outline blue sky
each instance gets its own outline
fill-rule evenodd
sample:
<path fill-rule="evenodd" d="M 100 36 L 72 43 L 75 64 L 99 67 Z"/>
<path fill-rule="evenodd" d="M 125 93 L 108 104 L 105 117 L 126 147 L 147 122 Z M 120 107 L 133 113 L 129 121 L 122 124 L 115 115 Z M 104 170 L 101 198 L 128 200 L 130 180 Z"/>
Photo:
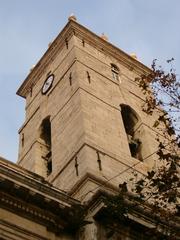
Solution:
<path fill-rule="evenodd" d="M 150 65 L 153 59 L 156 58 L 162 62 L 172 57 L 175 57 L 175 66 L 179 74 L 180 72 L 180 5 L 180 0 L 90 0 L 92 1 L 84 0 L 0 0 L 0 112 L 0 155 L 14 162 L 17 160 L 18 144 L 18 131 L 24 120 L 24 116 L 25 100 L 15 95 L 16 91 L 27 75 L 32 65 L 36 64 L 38 60 L 46 50 L 49 42 L 53 40 L 67 22 L 68 16 L 73 12 L 80 23 L 99 35 L 104 32 L 109 37 L 109 41 L 128 53 L 135 52 L 140 60 L 147 65 Z"/>

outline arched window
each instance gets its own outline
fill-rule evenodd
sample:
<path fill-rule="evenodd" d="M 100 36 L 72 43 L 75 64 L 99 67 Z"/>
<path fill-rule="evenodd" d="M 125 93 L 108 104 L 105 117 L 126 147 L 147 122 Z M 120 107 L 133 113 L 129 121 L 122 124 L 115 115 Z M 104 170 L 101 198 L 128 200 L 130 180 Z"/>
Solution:
<path fill-rule="evenodd" d="M 140 160 L 142 160 L 141 147 L 142 149 L 142 143 L 139 137 L 140 136 L 137 136 L 136 128 L 139 121 L 139 119 L 136 113 L 130 106 L 122 104 L 121 107 L 121 112 L 122 118 L 127 136 L 129 147 L 131 154 L 131 156 Z"/>
<path fill-rule="evenodd" d="M 50 117 L 46 117 L 42 122 L 40 127 L 40 131 L 41 149 L 41 157 L 44 159 L 45 163 L 46 170 L 47 174 L 47 177 L 52 171 L 52 161 L 51 144 L 51 128 Z"/>
<path fill-rule="evenodd" d="M 119 81 L 119 69 L 115 64 L 111 64 L 111 68 L 112 76 L 114 80 Z"/>

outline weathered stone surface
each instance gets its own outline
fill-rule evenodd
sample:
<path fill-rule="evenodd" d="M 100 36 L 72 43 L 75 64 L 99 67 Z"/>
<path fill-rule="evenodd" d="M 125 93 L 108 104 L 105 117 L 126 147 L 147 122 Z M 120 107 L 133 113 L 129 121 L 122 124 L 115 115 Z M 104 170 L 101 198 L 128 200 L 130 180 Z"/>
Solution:
<path fill-rule="evenodd" d="M 141 72 L 132 67 L 131 69 L 127 67 L 124 59 L 120 60 L 109 53 L 95 46 L 87 41 L 84 46 L 78 35 L 72 35 L 68 42 L 68 50 L 65 44 L 59 51 L 55 58 L 33 88 L 32 95 L 27 97 L 26 118 L 25 125 L 21 129 L 20 134 L 24 133 L 24 148 L 20 146 L 19 157 L 19 164 L 28 169 L 46 177 L 46 172 L 41 155 L 43 155 L 39 141 L 39 130 L 42 120 L 49 116 L 51 121 L 52 155 L 52 173 L 48 176 L 48 180 L 55 186 L 70 192 L 81 181 L 82 177 L 88 173 L 92 174 L 102 180 L 106 181 L 122 171 L 125 172 L 110 181 L 116 186 L 124 180 L 127 180 L 131 173 L 131 166 L 135 165 L 135 169 L 139 172 L 144 173 L 156 164 L 149 157 L 143 164 L 136 159 L 132 158 L 128 144 L 127 137 L 121 115 L 121 111 L 120 104 L 125 104 L 131 106 L 139 117 L 136 134 L 143 141 L 142 146 L 142 154 L 145 159 L 157 147 L 154 138 L 155 134 L 152 128 L 154 118 L 148 117 L 141 109 L 144 97 L 134 80 Z M 52 89 L 45 96 L 41 94 L 41 89 L 46 76 L 49 71 L 55 75 L 55 78 Z M 119 76 L 119 81 L 113 79 L 111 68 L 112 63 L 117 65 L 120 71 Z M 100 162 L 97 162 L 97 151 L 102 151 Z M 75 158 L 77 158 L 77 163 L 75 168 Z M 86 188 L 90 190 L 87 183 Z"/>
<path fill-rule="evenodd" d="M 137 172 L 137 177 L 156 167 L 156 157 L 150 155 L 157 150 L 157 144 L 155 140 L 156 133 L 152 127 L 157 116 L 148 116 L 141 110 L 144 102 L 144 96 L 136 83 L 135 78 L 150 71 L 147 67 L 122 51 L 70 19 L 69 22 L 51 45 L 48 50 L 31 72 L 19 89 L 18 94 L 26 99 L 26 119 L 19 132 L 20 136 L 18 163 L 17 167 L 6 165 L 13 169 L 19 175 L 28 176 L 24 185 L 23 193 L 27 193 L 27 207 L 25 201 L 19 205 L 33 212 L 18 215 L 18 194 L 22 186 L 16 181 L 11 189 L 11 193 L 16 195 L 9 209 L 3 208 L 1 212 L 3 223 L 0 231 L 4 239 L 28 240 L 35 239 L 67 240 L 74 239 L 85 240 L 108 239 L 133 239 L 134 230 L 130 233 L 130 227 L 113 232 L 97 222 L 94 217 L 101 207 L 94 205 L 93 212 L 89 211 L 87 217 L 93 223 L 82 226 L 78 232 L 68 233 L 59 229 L 61 225 L 67 230 L 63 224 L 67 223 L 61 214 L 57 215 L 53 211 L 61 205 L 62 209 L 66 209 L 70 196 L 81 201 L 81 203 L 86 203 L 93 199 L 100 189 L 108 193 L 116 193 L 119 185 L 130 178 L 133 172 Z M 122 113 L 122 106 L 129 106 L 136 118 L 136 122 L 133 126 L 133 134 L 139 141 L 141 158 L 133 154 L 130 148 L 129 137 Z M 50 207 L 41 214 L 39 222 L 32 219 L 31 214 L 36 214 L 35 208 L 41 203 L 46 204 Z M 42 87 L 50 73 L 55 75 L 52 86 L 46 94 L 42 94 Z M 56 215 L 52 217 L 53 224 L 58 230 L 49 228 L 49 223 L 44 223 L 43 217 L 48 221 L 52 213 Z M 50 127 L 45 126 L 42 131 L 42 121 L 49 118 Z M 65 191 L 69 195 L 58 196 L 58 189 Z M 28 184 L 32 183 L 39 178 L 36 186 L 29 188 Z M 52 158 L 52 163 L 47 157 L 48 153 Z M 117 72 L 113 72 L 112 65 L 116 68 Z M 32 172 L 22 170 L 24 168 Z M 37 192 L 41 197 L 37 197 Z M 56 206 L 58 201 L 60 205 Z"/>

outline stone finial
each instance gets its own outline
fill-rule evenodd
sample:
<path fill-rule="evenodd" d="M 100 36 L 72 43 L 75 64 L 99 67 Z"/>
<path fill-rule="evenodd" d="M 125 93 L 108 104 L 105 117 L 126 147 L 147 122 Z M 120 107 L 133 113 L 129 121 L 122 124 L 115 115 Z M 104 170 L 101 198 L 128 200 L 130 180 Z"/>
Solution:
<path fill-rule="evenodd" d="M 101 36 L 100 36 L 103 40 L 108 41 L 108 38 L 103 32 Z"/>
<path fill-rule="evenodd" d="M 137 55 L 135 53 L 131 53 L 130 56 L 135 59 L 137 60 Z"/>
<path fill-rule="evenodd" d="M 70 22 L 70 20 L 74 21 L 78 21 L 77 20 L 76 16 L 72 13 L 69 17 L 68 19 Z"/>
<path fill-rule="evenodd" d="M 35 66 L 34 64 L 30 69 L 30 73 L 32 71 Z"/>

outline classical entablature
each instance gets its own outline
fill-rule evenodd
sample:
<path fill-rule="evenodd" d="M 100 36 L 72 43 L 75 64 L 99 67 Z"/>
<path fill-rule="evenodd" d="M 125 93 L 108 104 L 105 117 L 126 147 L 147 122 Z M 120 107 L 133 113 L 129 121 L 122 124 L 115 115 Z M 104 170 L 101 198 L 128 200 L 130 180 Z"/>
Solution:
<path fill-rule="evenodd" d="M 119 235 L 125 238 L 134 239 L 134 235 L 147 239 L 151 239 L 152 234 L 165 239 L 168 232 L 169 226 L 173 227 L 177 232 L 179 227 L 177 218 L 167 224 L 152 214 L 150 206 L 142 204 L 131 195 L 127 194 L 125 198 L 125 207 L 129 208 L 128 217 L 116 219 L 112 218 L 111 212 L 107 206 L 107 200 L 120 191 L 114 188 L 114 193 L 100 190 L 95 193 L 85 204 L 81 205 L 80 202 L 70 197 L 64 192 L 53 187 L 41 177 L 22 168 L 4 159 L 0 158 L 0 180 L 1 196 L 0 200 L 2 217 L 5 210 L 8 215 L 2 219 L 0 228 L 2 239 L 15 239 L 36 239 L 41 239 L 45 240 L 49 239 L 47 232 L 54 234 L 59 239 L 73 239 L 76 237 L 83 240 L 83 236 L 88 236 L 92 239 L 108 239 L 112 237 L 117 240 Z M 32 231 L 32 225 L 36 223 L 39 228 L 37 232 Z M 46 230 L 44 237 L 40 230 L 43 226 Z M 27 221 L 32 223 L 29 228 L 25 227 Z M 16 216 L 15 221 L 13 221 L 12 215 Z M 17 218 L 21 219 L 20 226 Z"/>
<path fill-rule="evenodd" d="M 8 161 L 4 159 L 0 158 L 0 184 L 1 194 L 0 201 L 2 209 L 4 209 L 15 214 L 23 219 L 29 220 L 46 227 L 50 230 L 54 232 L 61 232 L 68 229 L 76 226 L 72 226 L 74 212 L 74 207 L 76 207 L 76 213 L 77 211 L 77 206 L 80 206 L 80 202 L 74 199 L 69 196 L 64 192 L 57 189 L 52 186 L 41 177 L 34 173 L 28 171 L 19 166 Z M 14 224 L 14 228 L 16 226 L 16 222 L 11 222 L 11 217 L 9 220 L 7 214 L 7 218 L 2 220 L 4 224 L 9 226 Z M 23 227 L 23 220 L 22 220 L 21 224 Z"/>
<path fill-rule="evenodd" d="M 115 195 L 110 194 L 106 191 L 99 190 L 91 199 L 87 204 L 89 211 L 89 220 L 93 215 L 93 219 L 100 224 L 103 230 L 101 231 L 102 235 L 100 239 L 112 239 L 118 239 L 118 236 L 120 236 L 124 239 L 152 239 L 152 235 L 154 237 L 153 239 L 173 240 L 180 239 L 180 234 L 178 233 L 180 228 L 179 220 L 178 216 L 174 216 L 173 218 L 169 218 L 168 222 L 166 218 L 163 219 L 157 214 L 152 210 L 152 206 L 146 203 L 143 203 L 131 193 L 126 193 L 123 198 L 124 200 L 123 207 L 128 209 L 127 214 L 123 213 L 122 215 L 123 209 L 119 209 L 117 213 L 118 206 L 113 198 Z M 113 204 L 109 206 L 110 199 L 113 200 Z M 116 193 L 118 196 L 120 189 Z M 170 231 L 173 229 L 173 233 Z"/>

